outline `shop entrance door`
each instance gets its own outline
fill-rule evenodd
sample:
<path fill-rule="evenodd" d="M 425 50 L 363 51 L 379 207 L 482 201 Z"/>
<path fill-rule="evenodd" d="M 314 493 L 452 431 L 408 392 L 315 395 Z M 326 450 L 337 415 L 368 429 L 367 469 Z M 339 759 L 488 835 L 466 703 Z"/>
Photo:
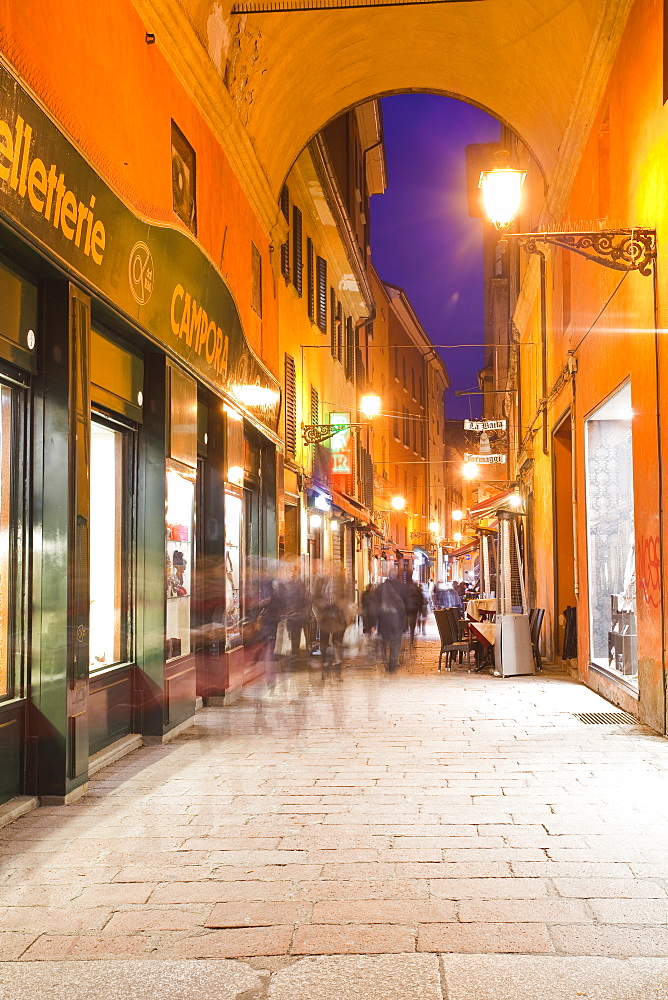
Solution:
<path fill-rule="evenodd" d="M 561 421 L 553 432 L 553 495 L 554 517 L 554 641 L 555 657 L 564 657 L 565 622 L 563 614 L 567 607 L 576 608 L 575 581 L 575 557 L 573 523 L 572 432 L 570 411 Z M 567 649 L 566 653 L 574 653 L 572 649 Z"/>

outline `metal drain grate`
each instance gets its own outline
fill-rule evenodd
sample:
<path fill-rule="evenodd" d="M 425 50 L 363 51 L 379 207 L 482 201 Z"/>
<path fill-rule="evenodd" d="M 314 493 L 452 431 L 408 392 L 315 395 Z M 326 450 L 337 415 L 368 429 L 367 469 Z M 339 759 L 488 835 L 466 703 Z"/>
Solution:
<path fill-rule="evenodd" d="M 615 724 L 628 725 L 634 725 L 638 724 L 638 720 L 630 714 L 622 711 L 618 712 L 604 713 L 574 713 L 574 716 L 579 719 L 582 723 L 592 725 L 602 725 L 606 724 L 611 725 Z"/>

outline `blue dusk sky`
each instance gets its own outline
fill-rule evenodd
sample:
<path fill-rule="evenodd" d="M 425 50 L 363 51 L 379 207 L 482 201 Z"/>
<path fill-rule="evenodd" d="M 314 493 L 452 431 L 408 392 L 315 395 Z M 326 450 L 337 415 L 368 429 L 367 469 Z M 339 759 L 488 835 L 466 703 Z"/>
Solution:
<path fill-rule="evenodd" d="M 483 328 L 482 226 L 480 220 L 468 216 L 464 146 L 470 143 L 491 142 L 499 140 L 500 123 L 479 109 L 448 97 L 424 94 L 404 94 L 381 99 L 388 183 L 386 193 L 371 198 L 371 243 L 373 264 L 382 279 L 403 288 L 433 344 L 482 344 Z M 461 418 L 480 414 L 480 396 L 455 397 L 455 389 L 477 389 L 477 372 L 483 365 L 482 349 L 442 349 L 441 354 L 447 366 L 452 387 L 446 399 L 446 417 Z"/>

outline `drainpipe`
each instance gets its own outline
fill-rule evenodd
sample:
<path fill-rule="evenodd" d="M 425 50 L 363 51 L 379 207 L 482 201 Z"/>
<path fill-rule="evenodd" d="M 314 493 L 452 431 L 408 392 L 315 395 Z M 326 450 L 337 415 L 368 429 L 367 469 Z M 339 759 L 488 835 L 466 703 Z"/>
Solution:
<path fill-rule="evenodd" d="M 658 526 L 659 538 L 660 607 L 661 611 L 661 660 L 664 683 L 663 729 L 666 733 L 666 709 L 667 705 L 666 678 L 666 635 L 664 573 L 664 527 L 663 480 L 662 459 L 661 394 L 659 335 L 657 257 L 654 261 L 652 271 L 653 293 L 653 312 L 655 348 L 655 366 L 657 438 L 658 462 L 659 522 Z"/>
<path fill-rule="evenodd" d="M 548 423 L 547 384 L 547 299 L 546 256 L 543 251 L 537 250 L 540 260 L 540 311 L 541 333 L 541 391 L 543 415 L 542 442 L 543 455 L 548 455 Z"/>

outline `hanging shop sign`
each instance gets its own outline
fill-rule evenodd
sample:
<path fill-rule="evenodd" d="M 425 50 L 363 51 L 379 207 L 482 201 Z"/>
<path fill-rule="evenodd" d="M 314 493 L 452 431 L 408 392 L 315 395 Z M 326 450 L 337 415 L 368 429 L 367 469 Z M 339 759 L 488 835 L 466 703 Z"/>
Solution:
<path fill-rule="evenodd" d="M 499 420 L 464 420 L 464 430 L 477 431 L 475 432 L 490 431 L 506 431 L 506 419 L 501 419 Z"/>
<path fill-rule="evenodd" d="M 507 460 L 507 450 L 508 446 L 506 430 L 506 419 L 499 420 L 464 420 L 464 428 L 465 462 L 469 462 L 479 465 L 488 465 L 505 464 Z"/>
<path fill-rule="evenodd" d="M 235 387 L 256 386 L 269 392 L 258 394 L 261 402 L 245 407 L 273 430 L 277 430 L 280 402 L 280 385 L 255 355 L 244 334 L 236 304 L 220 273 L 192 237 L 180 230 L 141 219 L 111 190 L 32 96 L 28 94 L 0 62 L 0 215 L 41 244 L 52 256 L 79 274 L 82 279 L 214 386 L 232 393 Z"/>
<path fill-rule="evenodd" d="M 333 477 L 347 477 L 352 475 L 352 453 L 353 441 L 350 426 L 350 415 L 346 413 L 330 413 L 330 425 L 343 425 L 343 429 L 332 435 L 329 446 L 332 457 L 331 473 Z"/>
<path fill-rule="evenodd" d="M 464 461 L 482 465 L 485 464 L 505 464 L 507 459 L 505 454 L 477 454 L 465 453 L 464 457 Z"/>

